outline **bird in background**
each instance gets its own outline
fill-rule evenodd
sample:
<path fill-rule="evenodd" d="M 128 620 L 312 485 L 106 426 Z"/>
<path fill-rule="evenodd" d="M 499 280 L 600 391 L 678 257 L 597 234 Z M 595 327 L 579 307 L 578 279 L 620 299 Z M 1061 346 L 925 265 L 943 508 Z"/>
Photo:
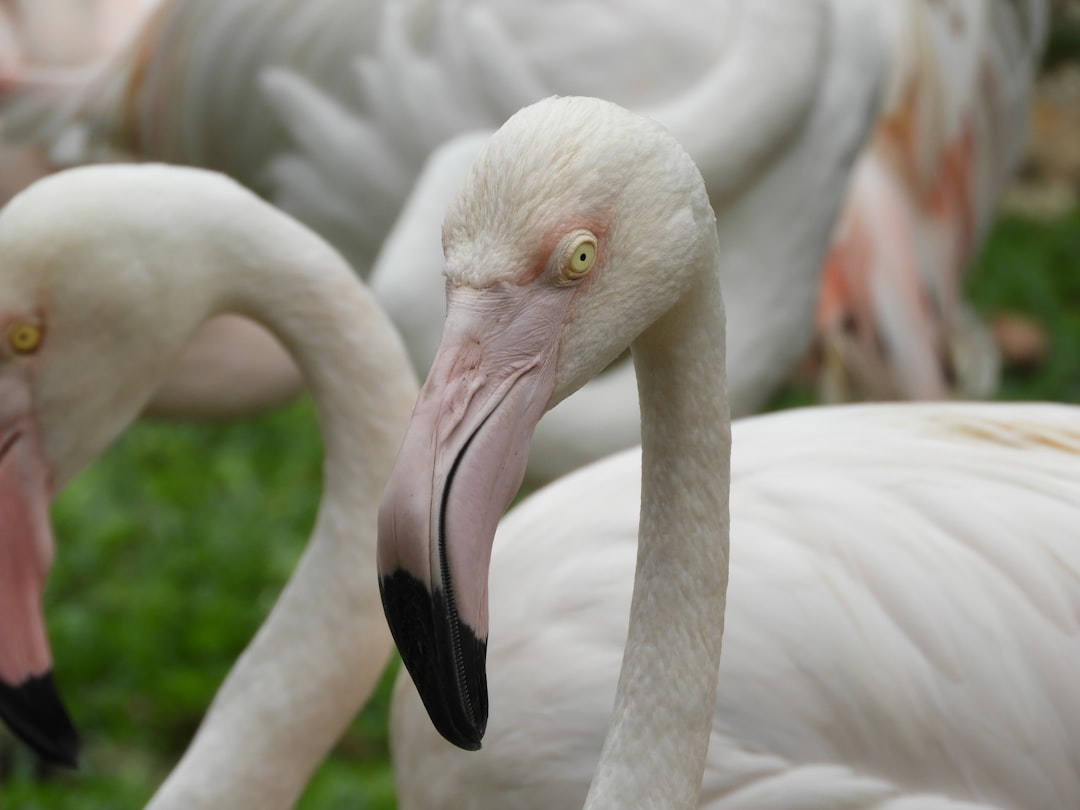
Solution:
<path fill-rule="evenodd" d="M 96 76 L 69 91 L 61 108 L 23 96 L 8 133 L 44 139 L 61 162 L 130 158 L 188 163 L 226 171 L 325 235 L 365 277 L 375 266 L 399 292 L 388 309 L 401 324 L 419 370 L 431 361 L 442 313 L 441 252 L 431 237 L 399 267 L 376 267 L 388 235 L 395 229 L 436 233 L 443 211 L 429 203 L 411 226 L 399 223 L 406 202 L 426 190 L 416 182 L 441 146 L 477 129 L 489 132 L 519 107 L 553 93 L 603 96 L 659 119 L 685 144 L 704 173 L 714 205 L 723 207 L 733 191 L 715 183 L 725 147 L 713 138 L 715 115 L 798 115 L 803 125 L 788 144 L 761 143 L 757 153 L 788 153 L 787 179 L 746 208 L 746 222 L 761 241 L 746 257 L 758 270 L 729 283 L 729 353 L 742 359 L 730 383 L 735 415 L 755 412 L 782 385 L 816 333 L 822 359 L 820 389 L 827 399 L 985 395 L 995 387 L 996 363 L 992 345 L 961 301 L 962 272 L 990 223 L 997 195 L 1022 151 L 1024 111 L 1047 25 L 1045 0 L 959 2 L 832 0 L 825 5 L 832 20 L 816 66 L 797 82 L 786 71 L 784 15 L 733 0 L 681 6 L 641 1 L 617 10 L 586 1 L 549 6 L 510 2 L 393 3 L 167 0 L 159 5 L 129 45 Z M 236 415 L 261 402 L 275 405 L 299 390 L 299 379 L 283 353 L 240 321 L 199 344 L 152 407 L 166 415 Z M 535 480 L 544 480 L 638 440 L 632 375 L 624 368 L 556 409 L 539 430 Z M 234 402 L 217 391 L 253 358 L 249 394 Z M 794 212 L 781 198 L 796 186 L 813 204 Z M 235 363 L 223 348 L 235 344 Z M 769 59 L 741 59 L 752 51 Z"/>
<path fill-rule="evenodd" d="M 992 338 L 963 299 L 964 275 L 990 229 L 1003 188 L 1023 157 L 1028 105 L 1047 24 L 1047 10 L 1043 4 L 986 4 L 983 26 L 972 25 L 971 3 L 928 4 L 909 2 L 882 6 L 893 46 L 895 66 L 875 128 L 853 171 L 850 190 L 824 264 L 815 333 L 821 360 L 818 389 L 824 400 L 983 398 L 993 395 L 998 380 L 998 357 Z"/>

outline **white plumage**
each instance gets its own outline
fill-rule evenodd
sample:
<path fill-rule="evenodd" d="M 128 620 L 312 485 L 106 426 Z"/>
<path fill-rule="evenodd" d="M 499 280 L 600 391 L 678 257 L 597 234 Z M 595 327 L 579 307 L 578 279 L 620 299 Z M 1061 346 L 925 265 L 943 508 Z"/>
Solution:
<path fill-rule="evenodd" d="M 1073 685 L 1080 652 L 1080 410 L 1064 405 L 957 405 L 822 407 L 738 421 L 733 432 L 730 583 L 712 740 L 701 800 L 702 808 L 927 808 L 979 806 L 1025 810 L 1080 804 L 1080 697 Z M 640 472 L 638 451 L 628 451 L 572 474 L 531 496 L 500 524 L 491 563 L 489 670 L 491 713 L 483 750 L 472 754 L 456 750 L 435 734 L 407 676 L 399 678 L 392 709 L 392 749 L 400 808 L 571 808 L 581 806 L 608 723 L 625 636 L 636 547 Z"/>

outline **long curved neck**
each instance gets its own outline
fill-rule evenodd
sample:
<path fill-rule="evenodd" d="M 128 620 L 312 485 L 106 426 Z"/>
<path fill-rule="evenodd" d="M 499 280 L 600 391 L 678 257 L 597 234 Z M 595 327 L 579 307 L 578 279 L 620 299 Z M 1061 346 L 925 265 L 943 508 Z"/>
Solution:
<path fill-rule="evenodd" d="M 696 808 L 711 730 L 724 617 L 728 564 L 730 453 L 730 420 L 724 379 L 724 316 L 718 274 L 714 268 L 667 314 L 642 335 L 633 346 L 642 412 L 642 495 L 638 553 L 628 635 L 612 720 L 585 807 Z"/>
<path fill-rule="evenodd" d="M 293 353 L 304 372 L 315 401 L 325 450 L 323 494 L 314 531 L 304 554 L 272 612 L 229 675 L 184 759 L 151 802 L 151 808 L 233 807 L 290 808 L 314 770 L 369 695 L 393 648 L 383 617 L 375 575 L 376 511 L 416 394 L 417 385 L 397 333 L 337 254 L 291 221 L 266 208 L 263 225 L 237 237 L 237 251 L 250 251 L 222 287 L 220 306 L 247 314 L 270 327 Z"/>

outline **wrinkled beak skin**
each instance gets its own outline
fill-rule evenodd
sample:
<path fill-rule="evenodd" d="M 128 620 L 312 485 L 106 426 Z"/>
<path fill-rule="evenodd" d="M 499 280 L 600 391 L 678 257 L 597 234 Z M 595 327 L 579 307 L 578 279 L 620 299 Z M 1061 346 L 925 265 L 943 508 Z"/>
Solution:
<path fill-rule="evenodd" d="M 28 418 L 5 419 L 6 426 L 0 430 L 0 717 L 16 735 L 50 763 L 76 768 L 79 743 L 77 734 L 52 682 L 52 665 L 41 606 L 43 587 L 52 559 L 53 541 L 48 512 L 49 492 L 48 473 L 36 426 Z M 7 411 L 9 402 L 0 402 L 0 410 Z M 9 399 L 5 388 L 0 399 Z"/>
<path fill-rule="evenodd" d="M 485 662 L 487 635 L 487 576 L 495 528 L 523 481 L 531 434 L 553 395 L 559 335 L 573 291 L 551 287 L 529 298 L 518 285 L 500 284 L 484 289 L 450 288 L 442 343 L 419 398 L 379 510 L 378 566 L 384 609 L 397 647 L 437 730 L 449 741 L 467 750 L 479 749 L 488 714 Z"/>

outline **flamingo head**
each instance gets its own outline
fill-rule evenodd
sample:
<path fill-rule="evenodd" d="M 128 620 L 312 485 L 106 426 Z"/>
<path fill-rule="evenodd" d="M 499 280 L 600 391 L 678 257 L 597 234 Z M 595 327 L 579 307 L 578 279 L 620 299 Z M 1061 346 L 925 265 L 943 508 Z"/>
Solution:
<path fill-rule="evenodd" d="M 686 292 L 688 268 L 699 266 L 716 244 L 714 217 L 700 175 L 683 149 L 659 125 L 607 102 L 582 97 L 544 100 L 515 114 L 494 136 L 476 160 L 444 223 L 443 236 L 447 282 L 447 312 L 441 344 L 418 401 L 380 509 L 378 563 L 385 611 L 398 648 L 435 726 L 448 740 L 465 749 L 479 749 L 486 724 L 487 575 L 496 525 L 522 483 L 531 435 L 542 413 L 597 374 Z"/>
<path fill-rule="evenodd" d="M 177 352 L 169 344 L 182 346 L 186 304 L 182 288 L 168 288 L 169 277 L 155 271 L 153 262 L 137 260 L 156 239 L 165 251 L 179 249 L 162 230 L 124 231 L 113 226 L 125 218 L 126 205 L 152 211 L 159 202 L 149 193 L 126 195 L 128 175 L 116 166 L 72 170 L 41 180 L 15 198 L 0 213 L 0 718 L 48 762 L 75 767 L 79 738 L 52 682 L 52 661 L 41 608 L 43 589 L 54 555 L 54 540 L 47 509 L 52 496 L 86 464 L 101 453 L 141 411 Z"/>

